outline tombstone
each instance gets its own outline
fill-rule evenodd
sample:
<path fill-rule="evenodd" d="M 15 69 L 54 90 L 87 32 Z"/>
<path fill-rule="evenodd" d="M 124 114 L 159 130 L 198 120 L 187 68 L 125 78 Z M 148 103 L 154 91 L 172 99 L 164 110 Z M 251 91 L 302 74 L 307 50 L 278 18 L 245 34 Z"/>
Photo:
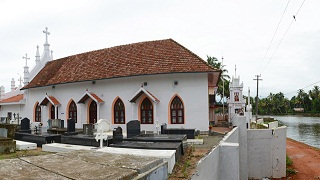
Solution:
<path fill-rule="evenodd" d="M 30 120 L 27 118 L 23 118 L 21 121 L 21 130 L 29 130 L 30 128 Z"/>
<path fill-rule="evenodd" d="M 20 128 L 19 132 L 24 133 L 29 133 L 30 134 L 31 133 L 30 124 L 30 120 L 27 118 L 23 118 L 21 121 L 21 130 Z"/>
<path fill-rule="evenodd" d="M 75 119 L 68 119 L 67 124 L 67 132 L 75 132 Z"/>
<path fill-rule="evenodd" d="M 165 123 L 161 125 L 161 134 L 165 134 L 164 130 L 167 129 L 167 124 Z"/>
<path fill-rule="evenodd" d="M 5 128 L 0 128 L 0 137 L 6 137 L 7 139 L 8 130 Z"/>
<path fill-rule="evenodd" d="M 122 128 L 120 127 L 118 127 L 114 129 L 113 132 L 113 143 L 116 143 L 124 141 L 123 140 Z"/>
<path fill-rule="evenodd" d="M 140 135 L 141 130 L 140 129 L 140 121 L 136 120 L 131 120 L 133 121 L 129 121 L 126 126 L 127 128 L 127 138 L 130 138 L 135 136 Z"/>
<path fill-rule="evenodd" d="M 52 127 L 52 119 L 48 119 L 47 124 L 48 122 L 48 129 L 51 129 Z"/>
<path fill-rule="evenodd" d="M 97 127 L 97 133 L 95 138 L 97 142 L 100 140 L 100 148 L 104 147 L 103 146 L 103 140 L 107 140 L 108 138 L 107 134 L 105 133 L 103 133 L 109 131 L 109 124 L 106 119 L 101 119 L 96 123 Z M 121 130 L 122 132 L 122 129 Z"/>
<path fill-rule="evenodd" d="M 60 121 L 60 128 L 64 128 L 64 120 L 59 119 Z"/>
<path fill-rule="evenodd" d="M 83 134 L 86 135 L 93 135 L 93 124 L 83 124 Z"/>
<path fill-rule="evenodd" d="M 60 128 L 61 124 L 61 120 L 59 119 L 52 119 L 52 128 Z"/>
<path fill-rule="evenodd" d="M 67 132 L 63 134 L 66 135 L 75 135 L 79 133 L 75 132 L 75 119 L 68 119 L 67 124 Z"/>

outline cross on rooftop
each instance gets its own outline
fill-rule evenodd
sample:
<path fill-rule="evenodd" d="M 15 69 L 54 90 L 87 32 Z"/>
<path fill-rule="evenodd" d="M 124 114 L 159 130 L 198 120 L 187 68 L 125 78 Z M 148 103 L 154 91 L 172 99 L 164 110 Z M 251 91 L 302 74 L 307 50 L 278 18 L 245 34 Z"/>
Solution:
<path fill-rule="evenodd" d="M 26 67 L 27 65 L 27 60 L 29 60 L 31 59 L 27 57 L 27 52 L 25 56 L 26 57 L 21 57 L 26 60 Z"/>
<path fill-rule="evenodd" d="M 46 27 L 44 31 L 42 32 L 46 34 L 46 43 L 48 43 L 48 35 L 50 35 L 50 32 L 48 32 L 48 28 Z"/>

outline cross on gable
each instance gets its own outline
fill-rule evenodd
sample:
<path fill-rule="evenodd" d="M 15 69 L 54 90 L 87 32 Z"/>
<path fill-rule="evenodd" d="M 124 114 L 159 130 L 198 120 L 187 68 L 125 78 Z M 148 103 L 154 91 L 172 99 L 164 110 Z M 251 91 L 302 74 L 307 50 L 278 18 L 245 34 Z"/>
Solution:
<path fill-rule="evenodd" d="M 29 60 L 31 59 L 27 57 L 27 52 L 25 56 L 26 57 L 21 57 L 26 60 L 26 67 L 27 65 L 27 60 Z"/>
<path fill-rule="evenodd" d="M 46 43 L 48 43 L 48 35 L 50 35 L 50 32 L 48 32 L 48 28 L 46 27 L 44 31 L 42 32 L 46 34 Z"/>

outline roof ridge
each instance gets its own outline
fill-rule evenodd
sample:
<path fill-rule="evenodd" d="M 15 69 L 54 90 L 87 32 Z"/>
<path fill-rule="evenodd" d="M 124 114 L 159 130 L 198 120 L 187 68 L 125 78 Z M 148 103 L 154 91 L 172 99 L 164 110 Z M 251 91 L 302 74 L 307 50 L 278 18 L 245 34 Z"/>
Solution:
<path fill-rule="evenodd" d="M 221 70 L 219 69 L 218 69 L 209 64 L 208 62 L 204 60 L 196 54 L 179 43 L 174 40 L 170 38 L 169 40 L 173 41 L 175 43 L 186 50 L 191 53 L 195 56 L 202 62 L 214 70 Z"/>

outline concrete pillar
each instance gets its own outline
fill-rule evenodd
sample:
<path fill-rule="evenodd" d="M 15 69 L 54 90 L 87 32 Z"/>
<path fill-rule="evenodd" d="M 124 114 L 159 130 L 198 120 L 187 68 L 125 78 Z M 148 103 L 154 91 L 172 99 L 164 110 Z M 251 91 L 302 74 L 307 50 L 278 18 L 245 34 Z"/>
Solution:
<path fill-rule="evenodd" d="M 219 163 L 220 161 L 219 167 L 220 171 L 220 175 L 219 179 L 234 180 L 238 180 L 240 179 L 239 168 L 240 164 L 239 159 L 239 143 L 230 143 L 222 142 L 220 145 L 220 156 Z"/>
<path fill-rule="evenodd" d="M 240 149 L 239 147 L 240 161 L 240 165 L 241 163 L 240 170 L 240 179 L 243 180 L 247 180 L 248 178 L 248 160 L 247 137 L 246 118 L 245 116 L 238 116 L 233 119 L 233 125 L 238 127 L 239 131 L 239 143 Z"/>

